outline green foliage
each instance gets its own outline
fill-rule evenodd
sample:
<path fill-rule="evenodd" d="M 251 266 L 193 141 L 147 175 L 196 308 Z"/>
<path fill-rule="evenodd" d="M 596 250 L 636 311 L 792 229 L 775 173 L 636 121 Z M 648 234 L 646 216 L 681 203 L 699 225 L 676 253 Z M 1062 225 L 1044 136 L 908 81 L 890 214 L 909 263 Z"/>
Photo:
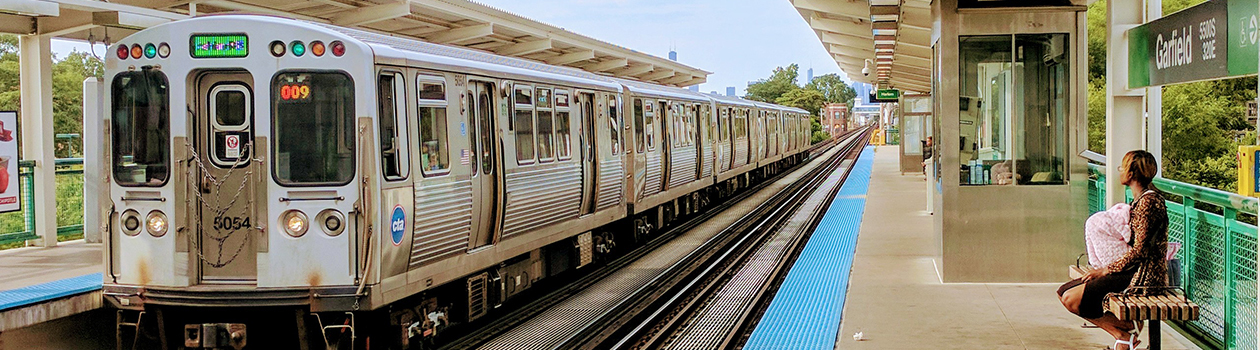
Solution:
<path fill-rule="evenodd" d="M 63 134 L 82 134 L 82 83 L 88 77 L 102 77 L 104 68 L 102 61 L 88 53 L 75 51 L 60 59 L 54 57 L 52 76 L 54 133 Z M 0 110 L 20 110 L 20 88 L 18 50 L 18 38 L 12 35 L 0 35 Z M 78 138 L 67 148 L 59 144 L 56 157 L 81 157 L 82 138 Z M 76 152 L 69 152 L 72 148 Z"/>
<path fill-rule="evenodd" d="M 749 85 L 747 89 L 745 98 L 757 101 L 772 103 L 785 94 L 793 90 L 801 88 L 797 85 L 798 71 L 798 67 L 795 63 L 785 67 L 777 67 L 769 78 L 760 80 Z"/>
<path fill-rule="evenodd" d="M 822 126 L 817 117 L 811 117 L 811 144 L 820 142 L 829 138 L 830 138 L 830 134 L 822 130 Z"/>
<path fill-rule="evenodd" d="M 825 98 L 825 103 L 845 103 L 852 106 L 852 102 L 856 95 L 856 91 L 842 80 L 838 75 L 833 73 L 816 77 L 804 87 L 808 90 L 815 90 L 821 92 Z"/>
<path fill-rule="evenodd" d="M 1106 107 L 1106 98 L 1105 83 L 1104 79 L 1094 79 L 1089 82 L 1087 95 L 1088 139 L 1088 149 L 1101 154 L 1105 154 Z"/>
<path fill-rule="evenodd" d="M 797 88 L 789 91 L 775 100 L 774 103 L 781 105 L 800 108 L 815 113 L 822 108 L 827 101 L 822 92 L 817 90 Z"/>
<path fill-rule="evenodd" d="M 1243 116 L 1245 103 L 1256 98 L 1256 78 L 1252 77 L 1164 86 L 1162 95 L 1163 155 L 1163 177 L 1202 186 L 1231 191 L 1236 188 L 1237 166 L 1234 154 L 1239 145 L 1255 144 L 1256 136 L 1253 125 L 1249 125 Z M 1105 151 L 1106 109 L 1106 0 L 1100 0 L 1090 5 L 1087 14 L 1088 24 L 1089 87 L 1087 96 L 1089 149 L 1101 153 Z M 1165 15 L 1199 4 L 1204 0 L 1163 0 L 1162 5 Z"/>
<path fill-rule="evenodd" d="M 826 103 L 851 103 L 856 95 L 855 90 L 834 74 L 828 74 L 817 77 L 804 87 L 797 85 L 797 76 L 798 65 L 791 64 L 786 67 L 777 67 L 768 79 L 763 79 L 749 85 L 745 98 L 752 100 L 777 104 L 804 109 L 816 116 Z"/>

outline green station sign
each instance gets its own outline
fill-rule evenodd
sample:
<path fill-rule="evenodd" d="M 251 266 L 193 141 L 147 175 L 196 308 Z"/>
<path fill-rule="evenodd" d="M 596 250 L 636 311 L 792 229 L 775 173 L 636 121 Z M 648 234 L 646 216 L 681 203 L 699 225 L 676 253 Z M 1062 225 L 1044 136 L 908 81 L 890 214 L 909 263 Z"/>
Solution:
<path fill-rule="evenodd" d="M 1198 5 L 1131 29 L 1127 32 L 1129 53 L 1129 89 L 1179 83 L 1253 75 L 1257 74 L 1257 35 L 1260 31 L 1257 20 L 1259 7 L 1255 0 L 1209 0 Z"/>
<path fill-rule="evenodd" d="M 875 94 L 877 100 L 895 100 L 899 99 L 900 95 L 900 91 L 896 89 L 878 89 Z"/>

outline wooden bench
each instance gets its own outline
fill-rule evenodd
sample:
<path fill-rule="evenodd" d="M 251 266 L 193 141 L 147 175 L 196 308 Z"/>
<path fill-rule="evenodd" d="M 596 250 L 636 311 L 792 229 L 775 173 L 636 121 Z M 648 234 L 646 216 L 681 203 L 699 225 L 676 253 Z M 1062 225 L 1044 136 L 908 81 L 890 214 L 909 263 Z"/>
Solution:
<path fill-rule="evenodd" d="M 1167 288 L 1155 292 L 1143 293 L 1144 295 L 1133 294 L 1128 290 L 1123 293 L 1112 293 L 1107 296 L 1104 302 L 1104 310 L 1113 313 L 1119 320 L 1126 321 L 1139 322 L 1148 321 L 1149 345 L 1149 350 L 1161 350 L 1161 344 L 1160 321 L 1188 321 L 1197 320 L 1200 315 L 1200 307 L 1188 299 L 1179 288 Z M 1092 270 L 1088 266 L 1070 265 L 1068 274 L 1077 279 Z"/>

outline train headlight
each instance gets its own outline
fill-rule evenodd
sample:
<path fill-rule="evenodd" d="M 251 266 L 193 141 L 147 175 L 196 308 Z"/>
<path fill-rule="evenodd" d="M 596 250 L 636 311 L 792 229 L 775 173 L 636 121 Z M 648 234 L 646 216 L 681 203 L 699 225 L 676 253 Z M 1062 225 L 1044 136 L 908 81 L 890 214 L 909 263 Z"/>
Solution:
<path fill-rule="evenodd" d="M 340 235 L 345 230 L 346 223 L 344 215 L 339 211 L 332 209 L 327 209 L 320 212 L 316 217 L 315 222 L 323 226 L 326 234 L 334 237 Z"/>
<path fill-rule="evenodd" d="M 137 211 L 128 209 L 122 213 L 119 218 L 122 228 L 123 233 L 129 236 L 137 236 L 141 231 L 141 220 Z"/>
<path fill-rule="evenodd" d="M 168 223 L 166 215 L 160 211 L 154 210 L 149 213 L 145 221 L 147 230 L 153 237 L 161 237 L 166 234 L 168 227 Z"/>
<path fill-rule="evenodd" d="M 286 233 L 294 238 L 304 236 L 308 228 L 308 217 L 302 212 L 295 210 L 291 210 L 284 212 L 281 216 L 281 223 Z"/>
<path fill-rule="evenodd" d="M 158 55 L 162 58 L 167 58 L 170 54 L 170 47 L 167 43 L 163 42 L 158 47 Z"/>

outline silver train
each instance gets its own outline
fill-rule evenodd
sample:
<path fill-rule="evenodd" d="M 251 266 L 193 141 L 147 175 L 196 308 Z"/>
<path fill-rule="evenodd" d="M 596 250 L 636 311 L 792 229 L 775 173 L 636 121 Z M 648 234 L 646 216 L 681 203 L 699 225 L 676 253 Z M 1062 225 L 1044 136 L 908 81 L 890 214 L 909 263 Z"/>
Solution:
<path fill-rule="evenodd" d="M 171 348 L 312 347 L 370 341 L 398 348 L 430 344 L 451 324 L 474 321 L 546 278 L 577 269 L 640 242 L 671 222 L 802 160 L 810 139 L 810 119 L 804 110 L 601 76 L 575 69 L 328 25 L 261 16 L 226 15 L 189 19 L 145 29 L 112 45 L 106 64 L 105 164 L 110 164 L 105 287 L 106 300 L 119 309 L 119 334 L 141 334 Z"/>

